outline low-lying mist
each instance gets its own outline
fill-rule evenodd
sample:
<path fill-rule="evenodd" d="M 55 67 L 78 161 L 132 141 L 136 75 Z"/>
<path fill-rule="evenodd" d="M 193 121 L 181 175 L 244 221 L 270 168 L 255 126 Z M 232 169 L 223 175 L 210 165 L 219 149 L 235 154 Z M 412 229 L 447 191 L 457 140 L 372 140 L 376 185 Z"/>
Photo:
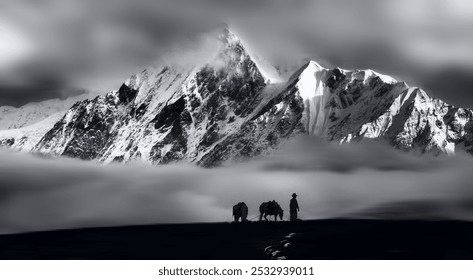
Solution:
<path fill-rule="evenodd" d="M 46 159 L 35 156 L 5 151 L 1 151 L 0 172 L 0 233 L 7 233 L 68 228 L 159 223 L 184 223 L 232 221 L 232 205 L 244 200 L 249 207 L 249 218 L 255 217 L 262 202 L 275 199 L 283 208 L 287 220 L 291 194 L 296 192 L 301 210 L 299 216 L 303 219 L 325 219 L 338 217 L 400 219 L 456 219 L 471 220 L 473 212 L 472 167 L 473 159 L 467 155 L 434 158 L 429 156 L 416 156 L 399 152 L 375 142 L 369 142 L 347 145 L 326 144 L 309 137 L 303 137 L 287 143 L 281 151 L 249 162 L 228 164 L 220 168 L 204 169 L 190 165 L 178 164 L 158 167 L 143 164 L 109 165 L 105 166 L 71 159 Z"/>

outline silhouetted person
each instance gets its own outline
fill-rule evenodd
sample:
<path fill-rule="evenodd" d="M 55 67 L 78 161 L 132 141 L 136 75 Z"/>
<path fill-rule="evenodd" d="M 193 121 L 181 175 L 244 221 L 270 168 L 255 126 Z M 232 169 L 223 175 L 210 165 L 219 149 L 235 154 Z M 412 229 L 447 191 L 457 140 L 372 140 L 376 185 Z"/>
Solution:
<path fill-rule="evenodd" d="M 290 201 L 290 221 L 294 221 L 298 220 L 297 213 L 298 211 L 299 213 L 299 207 L 298 203 L 296 199 L 297 195 L 298 194 L 294 193 L 292 195 L 293 198 Z"/>

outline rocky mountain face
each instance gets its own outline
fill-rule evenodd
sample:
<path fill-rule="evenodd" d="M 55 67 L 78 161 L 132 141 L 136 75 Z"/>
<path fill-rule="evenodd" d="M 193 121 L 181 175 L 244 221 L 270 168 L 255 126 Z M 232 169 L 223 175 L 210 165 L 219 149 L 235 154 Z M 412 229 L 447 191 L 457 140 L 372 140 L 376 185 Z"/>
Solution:
<path fill-rule="evenodd" d="M 252 58 L 239 39 L 226 28 L 218 36 L 216 42 L 216 52 L 210 60 L 200 65 L 174 65 L 154 66 L 127 80 L 118 90 L 97 98 L 76 103 L 52 129 L 46 133 L 33 150 L 35 152 L 97 160 L 102 162 L 142 160 L 158 164 L 180 161 L 194 162 L 203 166 L 214 166 L 226 160 L 241 157 L 251 157 L 277 148 L 280 142 L 294 135 L 305 132 L 301 120 L 303 109 L 303 100 L 292 91 L 282 90 L 280 85 L 270 84 L 276 72 L 264 65 L 259 67 L 259 62 Z M 269 100 L 274 96 L 276 100 Z"/>
<path fill-rule="evenodd" d="M 473 154 L 472 129 L 473 112 L 468 109 L 457 108 L 430 97 L 419 88 L 412 88 L 390 77 L 368 70 L 347 71 L 338 68 L 327 69 L 312 61 L 303 66 L 286 81 L 281 81 L 276 70 L 256 56 L 227 28 L 223 28 L 215 38 L 215 52 L 201 62 L 157 64 L 131 77 L 117 90 L 91 100 L 84 100 L 76 103 L 50 128 L 30 150 L 51 155 L 74 157 L 108 163 L 113 162 L 146 161 L 155 164 L 164 164 L 177 161 L 191 162 L 206 167 L 216 166 L 225 161 L 251 157 L 267 153 L 279 148 L 282 143 L 299 134 L 314 134 L 325 140 L 343 143 L 371 138 L 377 139 L 402 150 L 436 154 L 453 153 L 460 147 Z M 12 137 L 8 143 L 1 139 L 3 145 L 14 147 L 16 138 Z"/>

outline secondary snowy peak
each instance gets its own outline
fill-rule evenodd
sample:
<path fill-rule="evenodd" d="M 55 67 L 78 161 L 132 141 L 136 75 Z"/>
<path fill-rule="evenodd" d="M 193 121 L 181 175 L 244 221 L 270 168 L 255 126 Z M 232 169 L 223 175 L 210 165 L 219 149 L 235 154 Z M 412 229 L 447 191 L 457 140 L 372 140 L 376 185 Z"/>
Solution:
<path fill-rule="evenodd" d="M 298 93 L 304 100 L 304 107 L 303 122 L 308 133 L 317 135 L 328 141 L 347 142 L 369 138 L 381 140 L 402 150 L 409 151 L 430 152 L 436 154 L 444 153 L 453 154 L 458 146 L 472 152 L 471 132 L 472 126 L 472 110 L 457 108 L 437 99 L 431 97 L 419 88 L 409 87 L 406 83 L 397 81 L 393 78 L 370 70 L 358 70 L 350 71 L 337 68 L 329 70 L 311 61 L 292 76 L 290 82 L 297 89 Z"/>
<path fill-rule="evenodd" d="M 326 138 L 330 126 L 335 123 L 351 111 L 359 110 L 357 103 L 378 94 L 382 91 L 392 90 L 390 87 L 400 90 L 405 89 L 403 84 L 397 84 L 396 80 L 388 76 L 382 75 L 370 70 L 358 70 L 350 71 L 337 68 L 331 70 L 323 67 L 314 61 L 310 61 L 295 73 L 290 79 L 289 84 L 294 86 L 300 96 L 305 101 L 304 118 L 307 132 L 316 135 Z"/>

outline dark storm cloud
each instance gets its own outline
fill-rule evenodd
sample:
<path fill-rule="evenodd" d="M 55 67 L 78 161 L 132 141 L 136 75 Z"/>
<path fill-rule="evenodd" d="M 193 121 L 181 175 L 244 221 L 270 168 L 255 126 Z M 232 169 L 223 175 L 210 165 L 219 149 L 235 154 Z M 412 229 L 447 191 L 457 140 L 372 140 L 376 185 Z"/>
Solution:
<path fill-rule="evenodd" d="M 470 184 L 472 180 L 471 157 L 462 156 L 426 159 L 396 152 L 391 149 L 369 145 L 347 145 L 338 148 L 306 138 L 288 144 L 281 152 L 255 162 L 243 163 L 215 169 L 203 169 L 192 166 L 180 165 L 155 167 L 146 165 L 118 165 L 98 166 L 93 163 L 67 159 L 43 159 L 24 154 L 2 151 L 0 165 L 0 233 L 64 228 L 161 223 L 214 222 L 231 220 L 231 207 L 240 201 L 245 201 L 249 207 L 249 218 L 256 217 L 259 203 L 273 199 L 279 202 L 287 214 L 290 196 L 293 192 L 297 193 L 303 219 L 343 217 L 369 217 L 402 218 L 415 216 L 423 219 L 438 218 L 471 220 L 473 195 Z M 411 213 L 420 209 L 428 209 L 425 213 Z"/>
<path fill-rule="evenodd" d="M 427 87 L 434 95 L 448 100 L 459 105 L 473 106 L 471 98 L 465 96 L 471 86 L 471 79 L 463 79 L 459 86 L 443 76 L 437 78 L 439 71 L 446 67 L 457 69 L 471 69 L 473 64 L 473 38 L 471 1 L 465 0 L 446 1 L 442 0 L 364 0 L 266 1 L 164 0 L 154 1 L 148 0 L 126 1 L 122 0 L 78 1 L 71 0 L 13 1 L 3 0 L 2 5 L 0 26 L 4 25 L 11 35 L 6 40 L 12 47 L 6 51 L 25 49 L 23 59 L 9 60 L 9 67 L 0 67 L 0 84 L 34 84 L 38 80 L 59 80 L 64 84 L 87 88 L 104 92 L 118 87 L 124 79 L 172 49 L 186 38 L 221 22 L 226 22 L 232 25 L 242 37 L 251 43 L 273 63 L 292 69 L 296 67 L 293 62 L 308 58 L 319 60 L 326 66 L 340 66 L 344 68 L 371 68 L 387 74 L 391 74 L 412 84 Z M 18 48 L 20 44 L 30 48 Z"/>

